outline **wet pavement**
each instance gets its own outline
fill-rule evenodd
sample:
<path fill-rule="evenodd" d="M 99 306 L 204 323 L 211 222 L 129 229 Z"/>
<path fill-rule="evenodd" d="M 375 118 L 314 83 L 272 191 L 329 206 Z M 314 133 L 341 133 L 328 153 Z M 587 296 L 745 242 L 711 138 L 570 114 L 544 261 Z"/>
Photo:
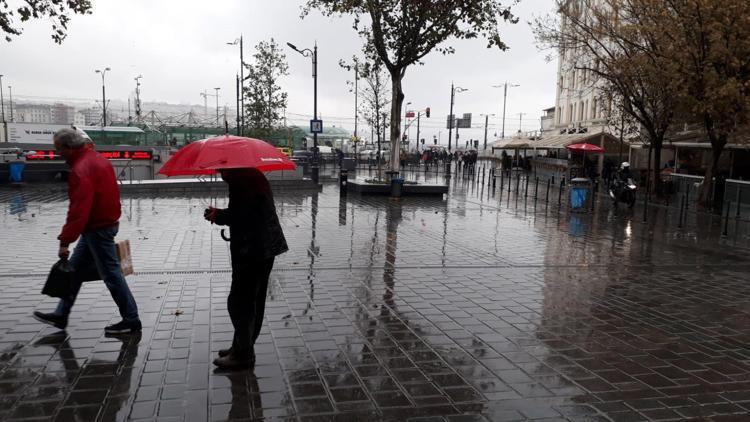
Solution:
<path fill-rule="evenodd" d="M 291 250 L 277 260 L 269 288 L 266 322 L 256 347 L 257 363 L 255 370 L 217 373 L 210 363 L 216 351 L 231 342 L 232 328 L 225 306 L 230 282 L 228 245 L 220 238 L 219 229 L 202 221 L 206 204 L 225 205 L 225 199 L 208 197 L 124 197 L 120 238 L 130 238 L 137 274 L 128 277 L 145 326 L 140 337 L 105 338 L 102 327 L 117 320 L 117 312 L 103 283 L 85 283 L 65 333 L 42 325 L 29 316 L 33 310 L 48 311 L 56 301 L 38 293 L 56 253 L 56 236 L 66 211 L 65 195 L 44 189 L 0 190 L 0 420 L 280 420 L 547 421 L 750 420 L 750 243 L 744 235 L 722 237 L 719 219 L 692 214 L 682 229 L 664 208 L 652 207 L 644 224 L 641 209 L 613 211 L 604 203 L 585 216 L 558 210 L 554 189 L 549 200 L 495 190 L 459 177 L 447 199 L 340 196 L 336 184 L 326 184 L 322 192 L 277 192 L 277 207 Z"/>

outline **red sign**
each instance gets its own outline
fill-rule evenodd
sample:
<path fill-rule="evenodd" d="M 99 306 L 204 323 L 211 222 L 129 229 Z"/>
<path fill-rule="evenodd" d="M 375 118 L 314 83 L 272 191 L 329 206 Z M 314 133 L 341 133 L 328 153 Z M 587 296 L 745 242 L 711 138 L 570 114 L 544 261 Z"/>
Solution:
<path fill-rule="evenodd" d="M 98 151 L 104 157 L 111 160 L 118 159 L 143 160 L 150 160 L 154 157 L 151 151 Z M 27 160 L 43 161 L 44 160 L 62 160 L 63 158 L 55 153 L 53 150 L 47 150 L 45 151 L 35 151 L 35 155 L 27 155 Z"/>
<path fill-rule="evenodd" d="M 55 151 L 50 150 L 46 151 L 40 151 L 36 150 L 34 155 L 27 155 L 26 158 L 28 160 L 35 160 L 39 161 L 44 160 L 49 160 L 62 159 L 62 157 L 55 154 Z"/>
<path fill-rule="evenodd" d="M 415 116 L 415 115 L 414 111 L 407 111 L 405 117 L 408 118 L 414 118 Z"/>

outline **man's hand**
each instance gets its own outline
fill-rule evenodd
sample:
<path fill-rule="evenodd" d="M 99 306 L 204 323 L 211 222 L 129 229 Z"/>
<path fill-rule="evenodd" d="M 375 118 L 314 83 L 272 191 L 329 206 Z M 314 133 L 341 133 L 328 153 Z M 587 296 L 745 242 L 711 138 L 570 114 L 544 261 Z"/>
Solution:
<path fill-rule="evenodd" d="M 215 221 L 218 211 L 218 209 L 213 207 L 208 207 L 204 212 L 204 218 L 212 223 L 215 223 Z"/>
<path fill-rule="evenodd" d="M 70 254 L 68 246 L 60 246 L 59 249 L 58 253 L 58 257 L 61 259 L 67 260 L 68 259 Z"/>

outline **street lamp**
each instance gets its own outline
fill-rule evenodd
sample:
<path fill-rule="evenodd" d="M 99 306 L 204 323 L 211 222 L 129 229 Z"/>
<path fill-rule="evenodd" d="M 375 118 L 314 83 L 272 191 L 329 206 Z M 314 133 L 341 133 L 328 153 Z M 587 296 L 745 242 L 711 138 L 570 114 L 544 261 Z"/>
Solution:
<path fill-rule="evenodd" d="M 404 129 L 402 133 L 406 138 L 408 143 L 408 132 L 407 132 L 410 126 L 410 125 L 407 124 L 408 120 L 407 114 L 409 113 L 408 106 L 412 104 L 412 102 L 408 102 L 403 106 L 405 115 L 404 116 Z M 400 143 L 403 147 L 403 139 Z"/>
<path fill-rule="evenodd" d="M 507 95 L 508 87 L 519 87 L 519 84 L 510 84 L 506 81 L 503 85 L 493 85 L 492 88 L 503 88 L 504 90 L 503 106 L 502 119 L 502 125 L 501 138 L 504 139 L 505 119 L 506 113 L 506 109 Z"/>
<path fill-rule="evenodd" d="M 4 75 L 0 74 L 0 110 L 2 114 L 2 123 L 5 123 L 4 104 L 3 94 L 2 87 L 2 78 L 3 76 Z"/>
<path fill-rule="evenodd" d="M 216 102 L 216 123 L 217 127 L 220 127 L 219 118 L 219 92 L 220 88 L 219 87 L 215 87 L 217 88 L 214 88 L 215 92 Z"/>
<path fill-rule="evenodd" d="M 313 50 L 307 49 L 299 50 L 294 44 L 287 42 L 287 45 L 292 49 L 305 57 L 310 57 L 312 60 L 312 74 L 314 85 L 314 109 L 313 120 L 318 120 L 317 109 L 317 43 L 314 44 Z M 311 168 L 311 175 L 313 182 L 317 184 L 319 179 L 318 156 L 318 132 L 313 130 L 313 156 Z"/>
<path fill-rule="evenodd" d="M 103 109 L 102 122 L 102 127 L 106 127 L 106 101 L 105 80 L 105 76 L 107 71 L 111 71 L 110 67 L 107 67 L 103 70 L 96 69 L 95 72 L 101 75 L 102 81 L 102 105 Z"/>
<path fill-rule="evenodd" d="M 237 102 L 241 111 L 238 110 L 238 134 L 243 137 L 244 129 L 244 58 L 243 37 L 241 34 L 240 38 L 236 39 L 232 42 L 226 42 L 227 45 L 239 45 L 240 53 L 240 63 L 239 86 Z"/>
<path fill-rule="evenodd" d="M 12 86 L 9 85 L 8 87 L 9 93 L 10 113 L 10 121 L 14 123 L 13 110 L 12 89 Z"/>
<path fill-rule="evenodd" d="M 487 138 L 488 122 L 488 118 L 491 116 L 495 117 L 495 114 L 480 114 L 480 116 L 485 116 L 484 138 L 484 143 L 483 150 L 486 150 L 487 146 Z"/>
<path fill-rule="evenodd" d="M 455 119 L 453 115 L 453 108 L 455 100 L 455 94 L 467 91 L 469 90 L 461 87 L 454 87 L 453 82 L 451 85 L 451 98 L 450 102 L 449 125 L 448 150 L 450 153 L 452 146 L 452 130 L 455 123 Z"/>

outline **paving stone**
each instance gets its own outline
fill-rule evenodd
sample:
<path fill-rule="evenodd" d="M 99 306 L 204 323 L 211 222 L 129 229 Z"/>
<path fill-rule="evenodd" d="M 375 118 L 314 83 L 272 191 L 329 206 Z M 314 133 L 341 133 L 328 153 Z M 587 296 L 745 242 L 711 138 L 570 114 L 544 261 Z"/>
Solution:
<path fill-rule="evenodd" d="M 104 337 L 103 327 L 118 318 L 108 290 L 99 282 L 85 283 L 64 333 L 38 323 L 29 316 L 32 310 L 49 311 L 57 302 L 38 293 L 56 253 L 56 236 L 66 212 L 66 195 L 43 189 L 0 190 L 0 225 L 4 246 L 0 252 L 0 419 L 103 420 L 213 420 L 264 418 L 270 420 L 440 420 L 455 421 L 516 420 L 672 420 L 686 418 L 750 418 L 750 350 L 746 308 L 750 307 L 749 264 L 750 239 L 741 232 L 730 241 L 719 236 L 715 223 L 688 222 L 684 230 L 668 223 L 674 216 L 655 206 L 646 224 L 637 212 L 614 212 L 603 206 L 586 215 L 573 215 L 552 205 L 501 194 L 458 177 L 447 199 L 340 196 L 335 184 L 325 185 L 322 192 L 276 192 L 276 204 L 291 250 L 278 258 L 269 285 L 266 319 L 256 349 L 256 369 L 223 373 L 210 365 L 215 353 L 230 343 L 233 329 L 225 307 L 231 279 L 228 244 L 219 238 L 218 227 L 204 223 L 201 212 L 210 202 L 223 207 L 227 199 L 204 196 L 125 196 L 119 238 L 131 240 L 136 274 L 128 277 L 144 323 L 142 335 L 119 338 Z"/>

